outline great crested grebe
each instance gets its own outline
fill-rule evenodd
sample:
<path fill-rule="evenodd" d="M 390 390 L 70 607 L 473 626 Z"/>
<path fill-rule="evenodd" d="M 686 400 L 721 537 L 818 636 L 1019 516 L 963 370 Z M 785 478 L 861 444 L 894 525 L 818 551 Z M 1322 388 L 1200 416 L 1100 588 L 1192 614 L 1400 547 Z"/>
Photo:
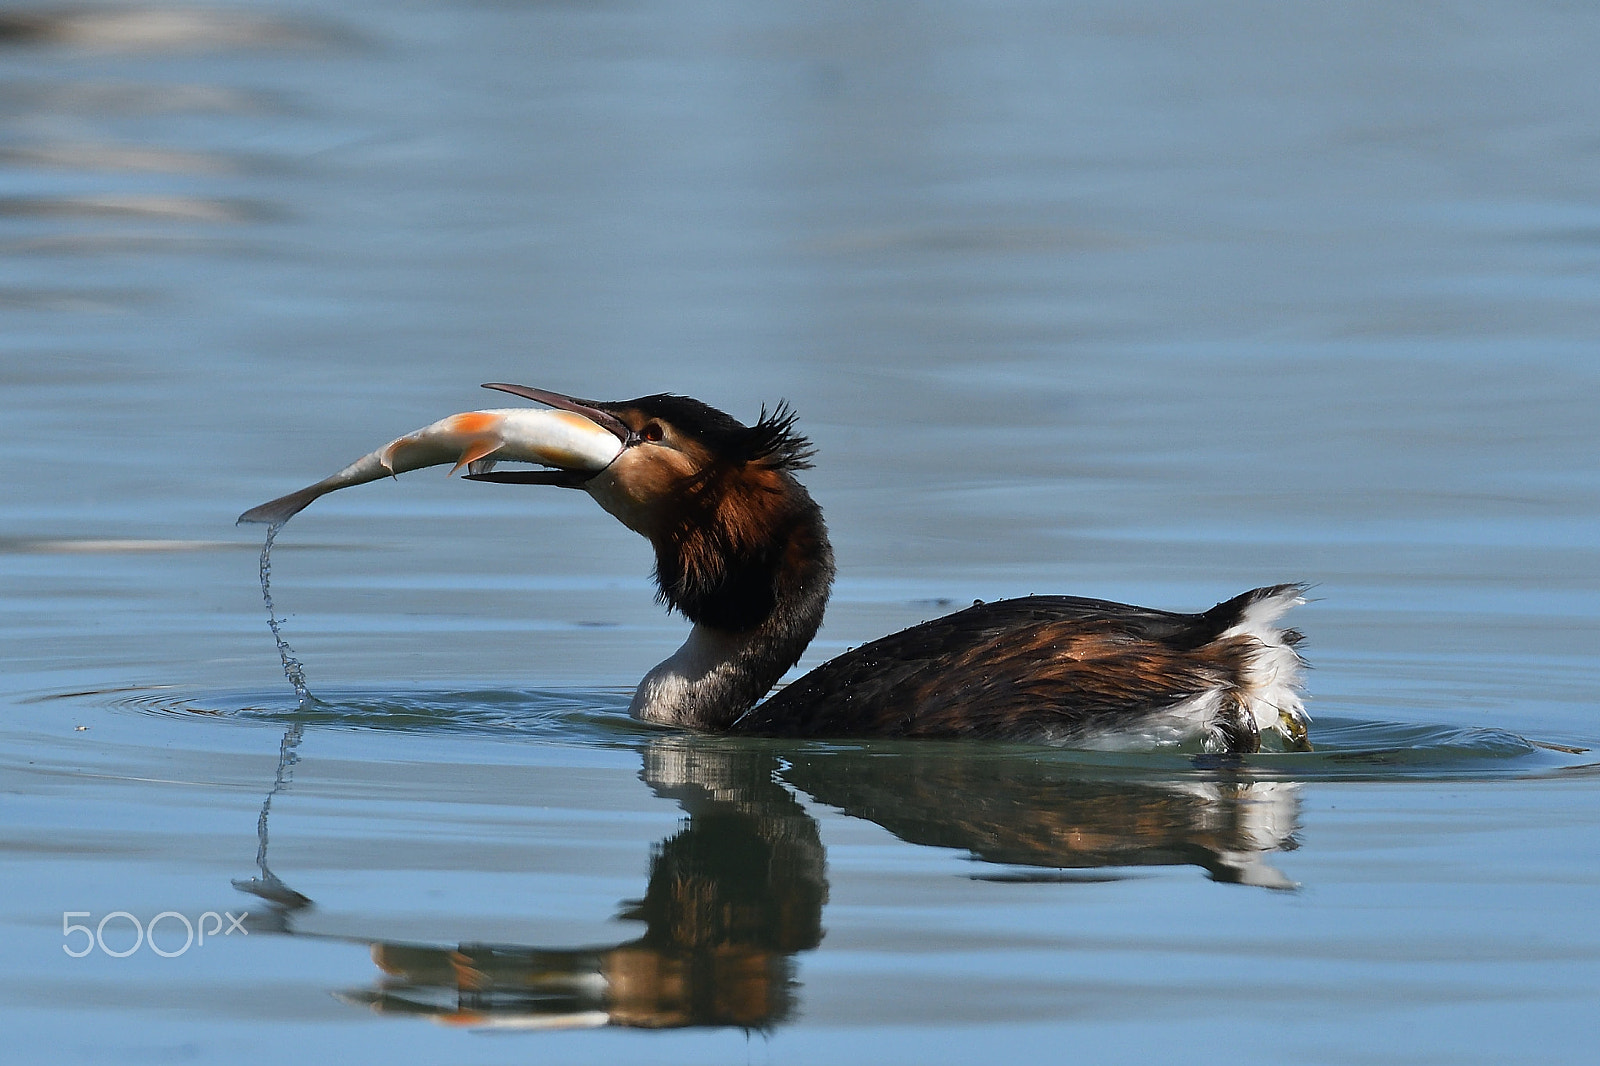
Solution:
<path fill-rule="evenodd" d="M 642 721 L 712 732 L 779 737 L 985 738 L 1090 747 L 1189 744 L 1210 752 L 1253 753 L 1264 744 L 1307 750 L 1307 718 L 1299 698 L 1301 634 L 1276 622 L 1303 599 L 1304 585 L 1284 584 L 1249 591 L 1201 613 L 1183 614 L 1079 597 L 1038 596 L 984 603 L 854 648 L 758 702 L 800 657 L 820 627 L 835 570 L 821 510 L 793 474 L 810 466 L 813 448 L 785 403 L 748 426 L 697 400 L 665 393 L 616 403 L 588 401 L 525 386 L 494 383 L 484 386 L 534 400 L 556 410 L 511 409 L 457 414 L 393 442 L 315 485 L 254 508 L 239 519 L 278 525 L 328 491 L 428 465 L 468 466 L 470 480 L 580 488 L 655 548 L 658 598 L 694 623 L 683 647 L 643 677 L 629 710 Z M 535 462 L 548 470 L 494 470 L 503 460 Z"/>

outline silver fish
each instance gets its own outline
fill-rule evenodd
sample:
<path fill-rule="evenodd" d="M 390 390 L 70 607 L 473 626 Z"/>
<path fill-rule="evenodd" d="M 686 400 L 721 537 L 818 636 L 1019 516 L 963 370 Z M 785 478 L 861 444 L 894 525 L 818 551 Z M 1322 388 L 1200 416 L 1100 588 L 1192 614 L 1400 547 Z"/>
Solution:
<path fill-rule="evenodd" d="M 452 464 L 452 474 L 467 465 L 474 473 L 486 472 L 497 461 L 533 462 L 554 470 L 526 475 L 527 481 L 541 477 L 551 484 L 578 484 L 607 467 L 624 446 L 618 436 L 591 419 L 569 411 L 519 408 L 473 411 L 452 415 L 394 440 L 317 483 L 245 511 L 237 522 L 280 525 L 325 493 L 428 466 Z"/>

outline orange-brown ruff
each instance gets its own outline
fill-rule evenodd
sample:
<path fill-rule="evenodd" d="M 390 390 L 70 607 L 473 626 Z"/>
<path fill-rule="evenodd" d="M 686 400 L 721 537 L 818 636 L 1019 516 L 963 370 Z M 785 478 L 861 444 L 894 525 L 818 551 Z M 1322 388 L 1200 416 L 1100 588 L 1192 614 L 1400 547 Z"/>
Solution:
<path fill-rule="evenodd" d="M 757 706 L 757 702 L 797 660 L 820 626 L 835 568 L 821 511 L 793 474 L 809 467 L 812 450 L 785 404 L 750 427 L 694 399 L 664 394 L 615 403 L 584 401 L 522 386 L 490 385 L 589 417 L 623 442 L 615 459 L 598 473 L 488 471 L 479 463 L 474 479 L 582 487 L 619 520 L 652 541 L 660 600 L 695 624 L 683 648 L 644 677 L 631 710 L 644 720 L 712 731 L 791 737 L 978 737 L 1103 747 L 1187 744 L 1212 751 L 1251 752 L 1264 745 L 1307 748 L 1306 719 L 1299 697 L 1301 635 L 1276 621 L 1302 599 L 1303 585 L 1284 584 L 1247 592 L 1200 614 L 1182 614 L 1074 597 L 1041 596 L 982 604 L 869 643 L 818 667 Z"/>

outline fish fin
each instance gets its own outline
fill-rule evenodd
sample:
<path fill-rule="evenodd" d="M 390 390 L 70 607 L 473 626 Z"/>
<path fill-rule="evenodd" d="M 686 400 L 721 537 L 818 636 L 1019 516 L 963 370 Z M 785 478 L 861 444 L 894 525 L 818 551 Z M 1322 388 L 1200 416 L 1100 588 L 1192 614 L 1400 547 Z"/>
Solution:
<path fill-rule="evenodd" d="M 281 525 L 324 493 L 324 489 L 319 485 L 313 485 L 265 503 L 246 511 L 236 520 L 236 524 L 253 523 Z"/>
<path fill-rule="evenodd" d="M 394 467 L 394 460 L 398 449 L 409 441 L 410 437 L 401 437 L 392 441 L 381 449 L 378 453 L 378 461 L 391 477 L 398 477 Z"/>
<path fill-rule="evenodd" d="M 453 475 L 463 467 L 473 463 L 491 454 L 503 445 L 502 439 L 497 436 L 482 436 L 468 443 L 461 453 L 458 460 L 449 473 Z"/>

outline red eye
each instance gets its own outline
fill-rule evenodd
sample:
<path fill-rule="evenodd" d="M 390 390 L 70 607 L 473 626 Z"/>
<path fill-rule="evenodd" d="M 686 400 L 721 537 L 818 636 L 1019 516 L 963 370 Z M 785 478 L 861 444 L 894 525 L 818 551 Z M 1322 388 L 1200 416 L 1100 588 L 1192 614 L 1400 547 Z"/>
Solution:
<path fill-rule="evenodd" d="M 664 434 L 662 426 L 656 422 L 649 422 L 639 432 L 640 438 L 645 441 L 654 443 L 662 440 Z"/>

